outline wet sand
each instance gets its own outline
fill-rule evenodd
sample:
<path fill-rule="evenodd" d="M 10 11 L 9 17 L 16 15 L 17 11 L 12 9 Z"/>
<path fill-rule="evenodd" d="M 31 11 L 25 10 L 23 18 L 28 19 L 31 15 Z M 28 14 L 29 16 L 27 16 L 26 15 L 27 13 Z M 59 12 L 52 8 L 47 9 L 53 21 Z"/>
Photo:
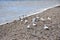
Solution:
<path fill-rule="evenodd" d="M 13 22 L 4 24 L 5 25 L 0 25 L 0 40 L 60 40 L 60 6 L 56 6 L 58 7 L 51 8 L 41 13 L 40 13 L 33 15 L 30 16 L 23 19 L 23 21 L 19 20 L 14 20 Z M 37 15 L 39 17 L 39 21 L 36 22 L 36 26 L 31 25 L 33 24 L 32 21 L 32 20 L 34 17 L 35 19 Z M 46 24 L 48 28 L 49 29 L 44 29 L 44 25 Z M 40 18 L 44 18 L 46 20 L 42 21 L 44 20 L 40 20 Z M 50 20 L 46 19 L 49 17 L 52 19 Z M 27 28 L 27 27 L 30 23 L 30 28 Z M 26 22 L 25 24 L 25 20 L 28 20 L 27 24 Z"/>

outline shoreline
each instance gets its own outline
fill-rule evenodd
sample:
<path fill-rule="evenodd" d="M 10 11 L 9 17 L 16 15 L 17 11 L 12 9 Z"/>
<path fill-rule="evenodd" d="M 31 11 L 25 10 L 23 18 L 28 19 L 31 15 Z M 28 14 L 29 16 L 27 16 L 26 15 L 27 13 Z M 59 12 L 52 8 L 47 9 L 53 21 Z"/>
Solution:
<path fill-rule="evenodd" d="M 37 12 L 32 14 L 32 13 L 26 16 L 23 16 L 25 17 L 23 18 L 28 17 L 32 15 L 34 15 L 40 13 L 41 13 L 47 10 L 55 7 L 60 5 L 60 4 L 56 4 L 58 5 L 54 5 L 54 6 L 43 9 Z M 4 25 L 4 24 L 13 22 L 15 20 L 19 20 L 19 18 L 15 18 L 17 19 L 13 19 L 10 21 L 2 23 L 0 25 Z M 21 15 L 21 17 L 22 17 L 22 16 Z"/>

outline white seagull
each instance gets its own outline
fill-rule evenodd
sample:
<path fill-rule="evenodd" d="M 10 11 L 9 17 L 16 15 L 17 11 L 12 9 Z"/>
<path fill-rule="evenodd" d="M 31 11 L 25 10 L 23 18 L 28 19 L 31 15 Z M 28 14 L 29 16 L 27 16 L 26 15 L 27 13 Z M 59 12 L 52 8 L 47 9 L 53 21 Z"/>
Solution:
<path fill-rule="evenodd" d="M 44 29 L 48 29 L 48 26 L 46 25 L 44 25 Z"/>
<path fill-rule="evenodd" d="M 40 20 L 45 21 L 45 19 L 44 18 L 40 18 Z"/>
<path fill-rule="evenodd" d="M 21 23 L 23 20 L 24 19 L 21 19 Z"/>
<path fill-rule="evenodd" d="M 33 18 L 32 21 L 32 23 L 34 23 L 36 19 L 37 18 Z"/>
<path fill-rule="evenodd" d="M 48 16 L 48 20 L 51 20 L 50 16 L 49 18 Z"/>
<path fill-rule="evenodd" d="M 39 19 L 38 15 L 36 18 Z"/>
<path fill-rule="evenodd" d="M 36 26 L 38 24 L 34 23 L 33 22 L 33 26 Z"/>
<path fill-rule="evenodd" d="M 25 23 L 29 22 L 27 21 L 29 20 L 25 20 Z"/>
<path fill-rule="evenodd" d="M 30 25 L 27 25 L 27 28 L 30 28 Z"/>

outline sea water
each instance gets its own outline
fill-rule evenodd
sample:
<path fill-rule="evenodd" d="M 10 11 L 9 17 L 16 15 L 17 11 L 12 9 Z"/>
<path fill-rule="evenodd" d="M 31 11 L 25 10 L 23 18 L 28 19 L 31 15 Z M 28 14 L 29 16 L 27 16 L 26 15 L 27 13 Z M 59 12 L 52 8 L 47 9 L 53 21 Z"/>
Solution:
<path fill-rule="evenodd" d="M 12 21 L 16 19 L 18 20 L 20 15 L 21 18 L 23 14 L 24 16 L 25 14 L 25 16 L 33 14 L 37 12 L 39 12 L 47 8 L 52 7 L 56 5 L 59 5 L 60 3 L 60 1 L 59 0 L 55 0 L 51 1 L 53 0 L 48 1 L 50 0 L 46 0 L 44 1 L 45 0 L 42 0 L 38 1 L 0 1 L 0 24 L 3 24 L 7 22 Z"/>

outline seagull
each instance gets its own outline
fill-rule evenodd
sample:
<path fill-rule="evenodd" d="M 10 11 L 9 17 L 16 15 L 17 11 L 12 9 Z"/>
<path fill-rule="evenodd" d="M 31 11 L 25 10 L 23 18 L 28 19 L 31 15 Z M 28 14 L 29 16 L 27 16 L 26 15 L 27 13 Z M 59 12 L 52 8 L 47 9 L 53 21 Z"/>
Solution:
<path fill-rule="evenodd" d="M 23 21 L 23 17 L 20 17 L 19 15 L 19 20 L 22 22 Z"/>
<path fill-rule="evenodd" d="M 37 15 L 37 17 L 32 19 L 33 24 L 34 23 L 39 21 L 39 17 Z"/>
<path fill-rule="evenodd" d="M 48 20 L 51 20 L 50 16 L 49 18 L 48 16 Z"/>
<path fill-rule="evenodd" d="M 38 15 L 36 18 L 39 19 Z"/>
<path fill-rule="evenodd" d="M 44 25 L 44 29 L 48 29 L 48 26 L 46 25 Z"/>
<path fill-rule="evenodd" d="M 21 20 L 21 17 L 19 15 L 19 20 Z"/>
<path fill-rule="evenodd" d="M 34 23 L 36 19 L 37 18 L 33 18 L 32 21 Z"/>
<path fill-rule="evenodd" d="M 21 23 L 23 20 L 24 19 L 21 19 Z"/>
<path fill-rule="evenodd" d="M 45 21 L 45 19 L 44 18 L 40 18 L 40 20 Z"/>
<path fill-rule="evenodd" d="M 27 28 L 30 28 L 30 25 L 28 25 Z"/>
<path fill-rule="evenodd" d="M 24 18 L 24 15 L 23 14 L 20 18 L 22 22 Z"/>
<path fill-rule="evenodd" d="M 36 26 L 36 23 L 33 23 L 33 26 Z"/>
<path fill-rule="evenodd" d="M 27 21 L 29 20 L 25 20 L 25 23 L 29 22 Z"/>

